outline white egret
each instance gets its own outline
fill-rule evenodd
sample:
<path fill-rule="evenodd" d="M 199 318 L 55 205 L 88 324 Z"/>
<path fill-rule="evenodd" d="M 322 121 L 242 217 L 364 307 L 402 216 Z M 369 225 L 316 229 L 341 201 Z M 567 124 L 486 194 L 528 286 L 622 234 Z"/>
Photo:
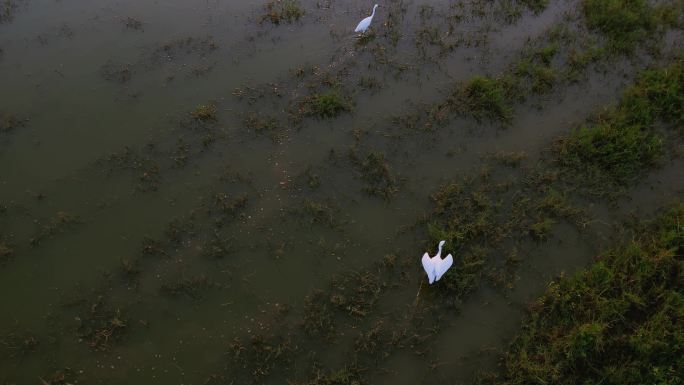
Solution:
<path fill-rule="evenodd" d="M 450 253 L 447 257 L 443 259 L 441 257 L 442 248 L 446 241 L 440 241 L 438 247 L 438 253 L 434 257 L 430 257 L 427 251 L 423 256 L 421 262 L 428 276 L 429 284 L 439 280 L 453 264 L 453 257 Z"/>
<path fill-rule="evenodd" d="M 354 32 L 364 32 L 367 30 L 371 23 L 375 13 L 376 9 L 378 6 L 378 4 L 374 4 L 373 10 L 371 16 L 365 18 L 359 23 Z"/>

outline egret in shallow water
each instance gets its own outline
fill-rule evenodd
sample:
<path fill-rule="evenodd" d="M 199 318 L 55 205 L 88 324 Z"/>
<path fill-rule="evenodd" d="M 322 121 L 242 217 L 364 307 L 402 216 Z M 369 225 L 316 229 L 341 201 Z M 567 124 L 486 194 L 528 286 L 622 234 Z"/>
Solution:
<path fill-rule="evenodd" d="M 354 32 L 364 32 L 367 30 L 371 23 L 375 13 L 376 9 L 378 6 L 378 4 L 374 4 L 373 10 L 371 16 L 365 18 L 359 23 Z"/>
<path fill-rule="evenodd" d="M 453 257 L 450 253 L 443 260 L 441 257 L 442 248 L 446 241 L 440 241 L 438 248 L 438 253 L 434 257 L 430 257 L 427 252 L 423 255 L 422 260 L 422 264 L 428 276 L 429 284 L 439 280 L 448 269 L 452 266 L 453 262 Z"/>

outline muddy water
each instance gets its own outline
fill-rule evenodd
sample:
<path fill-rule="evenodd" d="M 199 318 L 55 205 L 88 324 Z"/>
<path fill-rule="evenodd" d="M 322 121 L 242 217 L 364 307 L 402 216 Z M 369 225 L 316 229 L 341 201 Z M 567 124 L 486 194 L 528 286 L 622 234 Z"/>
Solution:
<path fill-rule="evenodd" d="M 438 132 L 401 132 L 390 118 L 443 97 L 448 82 L 502 71 L 529 38 L 535 38 L 577 6 L 574 2 L 554 1 L 539 16 L 523 9 L 521 18 L 510 24 L 488 14 L 466 17 L 455 30 L 471 40 L 445 55 L 421 54 L 415 44 L 418 29 L 440 18 L 421 19 L 421 2 L 393 2 L 387 7 L 401 15 L 399 43 L 385 53 L 397 66 L 378 65 L 379 55 L 360 48 L 350 32 L 371 6 L 363 2 L 301 2 L 306 14 L 299 23 L 275 25 L 260 22 L 264 5 L 255 2 L 17 1 L 11 17 L 0 25 L 0 112 L 27 119 L 23 125 L 0 135 L 0 230 L 15 253 L 0 268 L 0 334 L 33 335 L 39 344 L 25 349 L 5 337 L 0 383 L 36 383 L 67 367 L 80 383 L 126 384 L 200 384 L 224 370 L 229 343 L 281 323 L 294 325 L 308 293 L 328 285 L 333 274 L 367 268 L 389 254 L 415 257 L 415 278 L 379 305 L 388 312 L 403 309 L 416 298 L 425 233 L 415 225 L 430 208 L 429 196 L 444 182 L 481 169 L 484 155 L 499 151 L 526 151 L 530 165 L 541 156 L 555 136 L 571 129 L 599 106 L 615 101 L 630 67 L 616 74 L 590 73 L 584 81 L 517 107 L 511 127 L 459 118 Z M 680 164 L 673 164 L 645 182 L 621 212 L 598 204 L 601 219 L 580 232 L 573 227 L 558 227 L 549 243 L 530 244 L 515 289 L 506 293 L 484 287 L 465 302 L 458 313 L 447 313 L 439 339 L 425 355 L 415 355 L 408 349 L 394 353 L 368 375 L 372 383 L 402 384 L 468 382 L 476 372 L 493 367 L 497 352 L 514 333 L 524 303 L 535 296 L 556 273 L 582 267 L 610 237 L 610 224 L 641 203 L 653 208 L 662 196 L 677 196 L 683 188 L 675 183 Z M 289 99 L 306 93 L 295 72 L 312 66 L 329 72 L 346 67 L 353 77 L 367 72 L 381 81 L 381 89 L 354 93 L 354 112 L 332 119 L 280 120 L 275 139 L 247 128 L 245 114 L 283 114 Z M 399 186 L 389 201 L 365 193 L 358 168 L 349 161 L 349 151 L 383 151 Z M 127 333 L 95 350 L 79 327 L 99 297 L 124 314 Z M 246 195 L 247 205 L 218 227 L 205 214 L 219 193 L 231 199 Z M 217 105 L 217 121 L 208 130 L 194 128 L 190 112 L 204 103 Z M 347 353 L 319 340 L 320 359 L 334 368 L 344 367 Z M 172 296 L 164 287 L 201 277 L 200 290 Z M 316 220 L 306 213 L 305 202 L 325 203 L 330 211 Z M 218 239 L 229 245 L 221 257 L 206 257 L 209 240 Z M 381 5 L 373 25 L 378 36 L 389 27 Z M 277 370 L 260 383 L 283 383 L 294 374 Z M 148 239 L 168 242 L 162 253 L 146 253 Z M 430 2 L 436 14 L 454 9 L 455 2 Z M 135 262 L 139 273 L 132 278 L 125 275 L 122 261 Z M 272 316 L 274 308 L 289 306 L 292 320 Z M 143 160 L 116 157 L 128 151 Z M 201 145 L 209 131 L 213 141 Z M 235 96 L 260 94 L 252 100 Z M 380 47 L 389 40 L 377 37 Z"/>

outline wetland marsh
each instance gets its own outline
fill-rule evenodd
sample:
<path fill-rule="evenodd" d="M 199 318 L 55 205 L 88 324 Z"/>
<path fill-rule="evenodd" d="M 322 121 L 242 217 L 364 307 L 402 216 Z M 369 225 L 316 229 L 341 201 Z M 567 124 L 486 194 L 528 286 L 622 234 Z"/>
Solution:
<path fill-rule="evenodd" d="M 676 384 L 684 381 L 683 208 L 684 176 L 684 5 L 676 0 L 390 0 L 379 4 L 369 31 L 359 36 L 352 31 L 375 4 L 354 0 L 113 1 L 1 0 L 0 13 L 0 384 L 294 384 L 309 385 L 396 384 Z M 436 284 L 428 285 L 419 259 L 442 239 L 455 264 Z"/>

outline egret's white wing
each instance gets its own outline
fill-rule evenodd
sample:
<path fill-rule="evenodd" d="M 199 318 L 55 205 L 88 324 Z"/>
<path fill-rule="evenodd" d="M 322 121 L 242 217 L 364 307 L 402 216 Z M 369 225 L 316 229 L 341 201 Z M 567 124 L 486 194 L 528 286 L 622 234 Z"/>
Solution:
<path fill-rule="evenodd" d="M 445 258 L 436 263 L 435 269 L 435 273 L 436 277 L 435 280 L 438 281 L 448 269 L 452 266 L 453 262 L 453 258 L 451 254 L 448 254 Z"/>
<path fill-rule="evenodd" d="M 423 256 L 421 261 L 425 271 L 427 274 L 430 285 L 434 282 L 435 278 L 435 269 L 434 262 L 429 256 L 427 252 L 423 255 Z"/>

